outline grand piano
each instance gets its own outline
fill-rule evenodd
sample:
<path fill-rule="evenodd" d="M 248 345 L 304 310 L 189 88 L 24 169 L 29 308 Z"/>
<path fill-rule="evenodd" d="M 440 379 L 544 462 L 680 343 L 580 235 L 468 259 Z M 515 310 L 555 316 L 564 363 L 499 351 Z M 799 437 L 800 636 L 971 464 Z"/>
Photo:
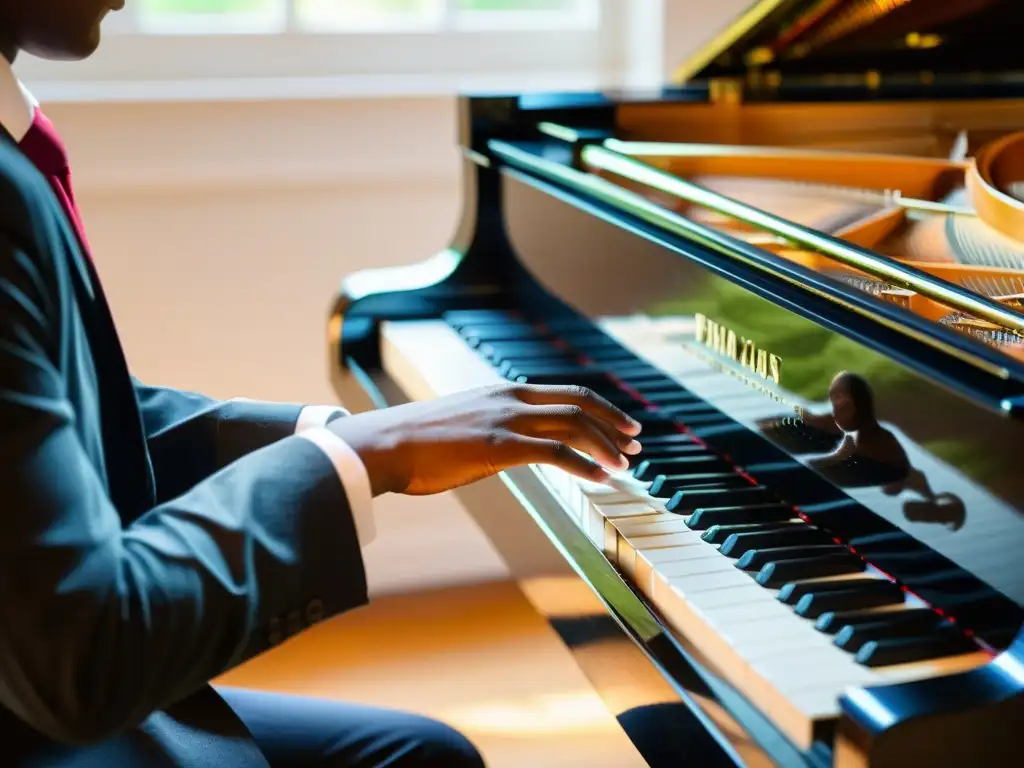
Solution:
<path fill-rule="evenodd" d="M 459 101 L 465 211 L 450 247 L 415 266 L 373 270 L 344 278 L 329 323 L 331 368 L 338 395 L 353 409 L 376 407 L 507 381 L 585 385 L 640 419 L 644 449 L 612 489 L 586 484 L 547 466 L 523 467 L 459 491 L 461 499 L 651 766 L 1019 766 L 1024 722 L 1024 107 L 1024 8 L 1015 0 L 763 0 L 679 69 L 679 83 L 656 92 L 468 96 Z"/>

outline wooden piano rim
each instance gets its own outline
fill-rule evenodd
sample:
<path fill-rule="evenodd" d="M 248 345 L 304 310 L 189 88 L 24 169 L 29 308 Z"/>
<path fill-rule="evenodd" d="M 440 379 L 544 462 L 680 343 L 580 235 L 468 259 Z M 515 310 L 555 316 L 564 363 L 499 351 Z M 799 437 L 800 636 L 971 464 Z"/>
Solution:
<path fill-rule="evenodd" d="M 1004 137 L 982 148 L 969 168 L 967 174 L 967 185 L 978 214 L 991 226 L 1006 235 L 1020 242 L 1024 242 L 1024 202 L 1007 194 L 1001 187 L 1013 181 L 1024 181 L 1024 132 L 1019 132 Z"/>
<path fill-rule="evenodd" d="M 616 136 L 629 141 L 656 142 L 716 143 L 787 147 L 807 147 L 856 136 L 861 145 L 896 138 L 906 140 L 981 131 L 1015 132 L 1022 130 L 1021 117 L 1024 112 L 1024 98 L 973 99 L 882 101 L 842 101 L 825 103 L 781 102 L 739 104 L 689 103 L 653 103 L 620 105 L 616 111 Z"/>

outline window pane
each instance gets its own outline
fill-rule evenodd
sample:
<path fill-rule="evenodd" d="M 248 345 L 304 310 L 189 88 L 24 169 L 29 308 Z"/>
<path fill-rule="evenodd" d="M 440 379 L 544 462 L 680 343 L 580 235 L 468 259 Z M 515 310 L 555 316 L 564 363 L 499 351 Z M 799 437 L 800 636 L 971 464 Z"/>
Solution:
<path fill-rule="evenodd" d="M 254 32 L 277 31 L 286 28 L 288 0 L 136 0 L 139 23 L 145 32 L 187 32 L 191 33 Z"/>
<path fill-rule="evenodd" d="M 424 28 L 438 25 L 444 16 L 445 0 L 295 0 L 297 22 L 305 29 L 326 31 L 339 30 Z"/>
<path fill-rule="evenodd" d="M 575 11 L 579 5 L 578 0 L 455 0 L 455 7 L 459 10 L 470 11 Z"/>
<path fill-rule="evenodd" d="M 598 0 L 451 0 L 456 25 L 463 28 L 513 29 L 570 27 L 583 28 L 596 28 L 599 12 Z"/>

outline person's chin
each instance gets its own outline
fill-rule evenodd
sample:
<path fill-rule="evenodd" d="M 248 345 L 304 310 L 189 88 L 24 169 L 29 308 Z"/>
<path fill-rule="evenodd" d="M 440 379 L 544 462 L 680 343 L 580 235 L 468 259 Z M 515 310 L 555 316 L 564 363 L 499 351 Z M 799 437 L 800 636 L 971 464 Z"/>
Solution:
<path fill-rule="evenodd" d="M 96 51 L 100 43 L 101 37 L 100 27 L 98 24 L 87 33 L 75 38 L 56 41 L 49 41 L 45 44 L 33 45 L 25 45 L 25 52 L 40 58 L 57 61 L 76 61 L 88 58 Z"/>

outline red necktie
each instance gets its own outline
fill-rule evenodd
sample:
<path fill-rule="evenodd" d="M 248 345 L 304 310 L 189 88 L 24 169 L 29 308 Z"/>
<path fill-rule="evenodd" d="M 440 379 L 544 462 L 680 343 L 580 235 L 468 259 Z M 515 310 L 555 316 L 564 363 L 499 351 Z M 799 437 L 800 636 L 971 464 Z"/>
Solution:
<path fill-rule="evenodd" d="M 71 182 L 71 175 L 66 148 L 51 121 L 37 107 L 30 129 L 18 144 L 24 153 L 48 180 L 56 196 L 77 233 L 83 250 L 88 254 L 89 249 L 80 213 L 75 200 Z"/>

